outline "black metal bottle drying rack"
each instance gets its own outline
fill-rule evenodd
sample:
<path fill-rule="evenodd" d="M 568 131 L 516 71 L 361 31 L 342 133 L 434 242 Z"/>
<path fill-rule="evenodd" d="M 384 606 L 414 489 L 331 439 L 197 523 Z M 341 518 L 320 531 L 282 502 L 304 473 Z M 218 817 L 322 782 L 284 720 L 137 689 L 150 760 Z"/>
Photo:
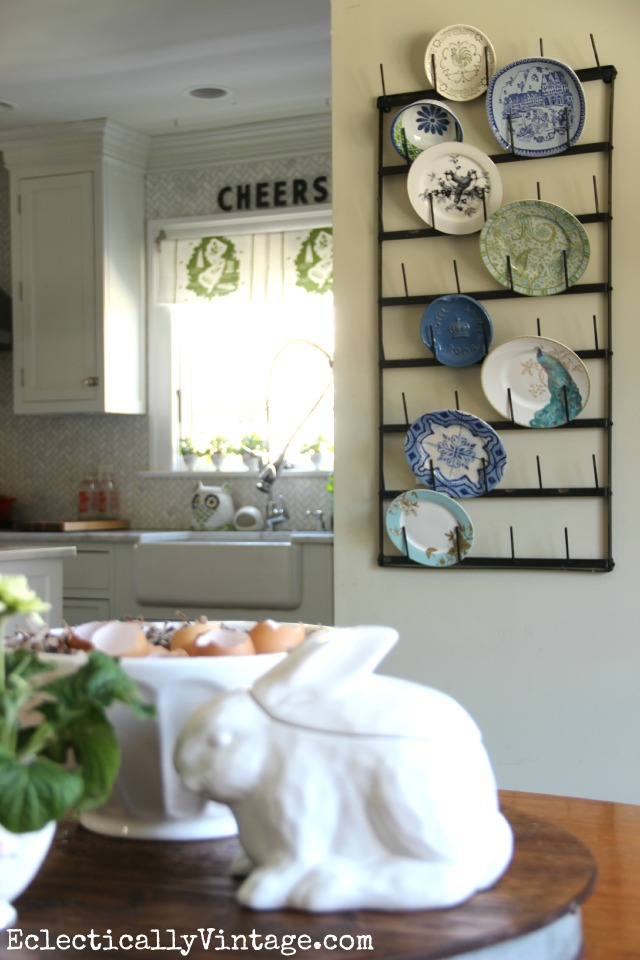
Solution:
<path fill-rule="evenodd" d="M 604 506 L 604 529 L 601 537 L 602 549 L 597 556 L 572 556 L 569 527 L 563 527 L 563 556 L 520 556 L 517 547 L 518 533 L 511 524 L 508 528 L 508 548 L 502 556 L 458 556 L 457 561 L 445 569 L 520 569 L 594 571 L 606 572 L 613 569 L 611 521 L 611 447 L 612 348 L 611 223 L 614 82 L 617 74 L 615 66 L 601 66 L 592 36 L 596 67 L 575 70 L 588 98 L 589 84 L 605 84 L 605 116 L 601 126 L 606 139 L 569 145 L 564 153 L 554 155 L 570 158 L 585 154 L 605 155 L 606 188 L 598 190 L 597 179 L 593 176 L 593 211 L 573 214 L 583 224 L 601 224 L 606 234 L 606 265 L 601 282 L 576 284 L 553 296 L 601 295 L 604 315 L 601 328 L 606 331 L 606 343 L 599 343 L 598 324 L 593 315 L 593 348 L 574 351 L 580 359 L 606 364 L 604 417 L 581 417 L 553 428 L 554 432 L 588 429 L 604 432 L 604 462 L 599 465 L 593 453 L 593 483 L 586 485 L 545 486 L 538 455 L 536 455 L 538 486 L 488 489 L 481 497 L 505 502 L 519 498 L 598 498 Z M 441 569 L 421 565 L 393 547 L 386 531 L 386 511 L 391 501 L 406 491 L 391 488 L 385 483 L 389 453 L 387 440 L 395 435 L 405 436 L 410 421 L 403 392 L 404 422 L 387 422 L 384 413 L 389 371 L 416 368 L 433 368 L 441 365 L 435 353 L 396 359 L 387 359 L 383 319 L 387 308 L 425 306 L 447 293 L 461 292 L 456 259 L 451 265 L 455 289 L 419 294 L 410 293 L 402 263 L 403 296 L 385 296 L 383 292 L 383 267 L 385 247 L 397 240 L 438 239 L 448 236 L 429 226 L 414 229 L 386 230 L 383 221 L 384 192 L 393 177 L 406 176 L 410 160 L 385 165 L 385 146 L 388 136 L 388 115 L 420 99 L 445 100 L 435 89 L 389 94 L 385 91 L 384 68 L 380 65 L 382 95 L 377 99 L 378 123 L 378 256 L 377 270 L 379 470 L 378 565 L 387 568 L 412 567 L 427 570 Z M 524 297 L 519 292 L 506 288 L 462 292 L 479 302 Z M 512 417 L 486 421 L 496 432 L 523 430 L 535 435 L 540 432 L 517 424 Z M 494 164 L 527 163 L 531 158 L 510 152 L 489 155 Z"/>

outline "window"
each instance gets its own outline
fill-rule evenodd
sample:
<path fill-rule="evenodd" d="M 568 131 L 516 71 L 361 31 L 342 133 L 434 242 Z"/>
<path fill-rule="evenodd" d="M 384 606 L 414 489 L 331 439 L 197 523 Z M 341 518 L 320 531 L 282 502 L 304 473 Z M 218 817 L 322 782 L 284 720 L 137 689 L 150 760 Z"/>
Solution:
<path fill-rule="evenodd" d="M 162 470 L 180 469 L 179 439 L 190 436 L 198 449 L 205 449 L 217 435 L 240 449 L 242 438 L 253 434 L 264 440 L 273 458 L 286 450 L 286 461 L 303 466 L 308 461 L 299 449 L 321 437 L 333 445 L 333 362 L 332 233 L 328 209 L 313 212 L 243 216 L 216 220 L 154 221 L 149 226 L 149 321 L 151 469 Z M 240 465 L 238 457 L 225 460 L 225 468 Z"/>

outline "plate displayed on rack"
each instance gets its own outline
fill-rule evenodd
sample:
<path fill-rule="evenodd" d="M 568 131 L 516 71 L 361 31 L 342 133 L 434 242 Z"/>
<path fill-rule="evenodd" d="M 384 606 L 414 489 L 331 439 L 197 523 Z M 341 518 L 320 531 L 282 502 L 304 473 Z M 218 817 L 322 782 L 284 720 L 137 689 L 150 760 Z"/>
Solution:
<path fill-rule="evenodd" d="M 405 159 L 412 161 L 426 149 L 443 142 L 461 142 L 463 138 L 462 126 L 453 112 L 441 102 L 433 100 L 421 100 L 404 107 L 393 119 L 390 132 L 393 145 L 399 154 Z"/>
<path fill-rule="evenodd" d="M 582 360 L 569 348 L 556 341 L 540 337 L 522 337 L 508 340 L 489 353 L 482 366 L 481 373 L 482 388 L 491 405 L 502 415 L 520 425 L 535 428 L 545 428 L 558 426 L 576 418 L 586 406 L 590 391 L 590 382 L 588 372 Z"/>
<path fill-rule="evenodd" d="M 463 101 L 474 99 L 484 94 L 495 68 L 496 59 L 494 47 L 484 33 L 471 25 L 455 24 L 443 28 L 434 35 L 428 44 L 425 55 L 425 69 L 429 82 L 440 94 L 450 100 Z"/>
<path fill-rule="evenodd" d="M 470 553 L 474 537 L 472 522 L 464 509 L 456 502 L 446 495 L 423 489 L 408 491 L 400 495 L 391 503 L 386 516 L 386 527 L 392 542 L 405 555 L 417 562 L 426 566 L 442 567 L 456 564 Z"/>
<path fill-rule="evenodd" d="M 457 367 L 466 366 L 482 360 L 488 351 L 492 339 L 493 329 L 491 318 L 483 306 L 474 298 L 461 294 L 442 296 L 433 301 L 424 311 L 421 322 L 421 336 L 424 343 L 433 353 L 437 360 L 445 365 Z"/>
<path fill-rule="evenodd" d="M 523 156 L 542 157 L 564 152 L 579 139 L 585 124 L 586 106 L 584 92 L 578 76 L 565 64 L 556 60 L 541 57 L 518 60 L 503 67 L 492 76 L 487 93 L 486 106 L 489 124 L 497 140 L 503 148 Z"/>
<path fill-rule="evenodd" d="M 480 496 L 492 489 L 499 483 L 503 475 L 507 460 L 506 451 L 499 436 L 493 428 L 480 419 L 468 413 L 453 409 L 443 409 L 424 414 L 409 427 L 405 439 L 405 455 L 414 475 L 429 489 L 455 497 L 466 498 Z"/>
<path fill-rule="evenodd" d="M 500 283 L 518 293 L 533 296 L 549 295 L 559 293 L 578 282 L 589 262 L 590 246 L 587 234 L 579 220 L 561 206 L 538 200 L 518 200 L 505 205 L 492 214 L 480 231 L 480 254 L 490 274 Z"/>
<path fill-rule="evenodd" d="M 495 164 L 483 151 L 471 145 L 442 143 L 429 148 L 419 155 L 410 167 L 407 179 L 407 187 L 409 199 L 415 211 L 427 224 L 444 233 L 453 234 L 467 234 L 479 231 L 489 216 L 498 210 L 502 201 L 503 189 L 501 178 Z"/>

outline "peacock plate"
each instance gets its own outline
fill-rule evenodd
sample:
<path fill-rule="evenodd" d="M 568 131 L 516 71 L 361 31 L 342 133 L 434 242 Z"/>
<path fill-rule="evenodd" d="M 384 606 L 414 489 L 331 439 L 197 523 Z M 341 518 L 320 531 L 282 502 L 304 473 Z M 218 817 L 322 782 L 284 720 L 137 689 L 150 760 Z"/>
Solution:
<path fill-rule="evenodd" d="M 502 415 L 520 425 L 535 428 L 546 428 L 559 426 L 577 418 L 587 404 L 590 391 L 589 375 L 583 362 L 571 349 L 556 341 L 540 337 L 521 337 L 508 340 L 490 352 L 483 363 L 481 371 L 482 388 L 491 405 Z"/>
<path fill-rule="evenodd" d="M 446 495 L 424 489 L 417 489 L 402 493 L 390 504 L 386 517 L 386 525 L 389 536 L 396 547 L 410 559 L 425 566 L 444 567 L 456 564 L 470 552 L 474 537 L 472 522 L 464 509 L 455 501 Z"/>

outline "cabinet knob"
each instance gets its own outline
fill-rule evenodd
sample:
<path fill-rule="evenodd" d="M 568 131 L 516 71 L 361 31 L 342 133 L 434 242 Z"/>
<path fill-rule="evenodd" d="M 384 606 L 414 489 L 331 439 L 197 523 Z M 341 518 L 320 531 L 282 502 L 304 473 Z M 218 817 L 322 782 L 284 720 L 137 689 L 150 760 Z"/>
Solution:
<path fill-rule="evenodd" d="M 99 376 L 91 376 L 82 379 L 82 385 L 86 387 L 95 387 L 99 385 Z"/>

